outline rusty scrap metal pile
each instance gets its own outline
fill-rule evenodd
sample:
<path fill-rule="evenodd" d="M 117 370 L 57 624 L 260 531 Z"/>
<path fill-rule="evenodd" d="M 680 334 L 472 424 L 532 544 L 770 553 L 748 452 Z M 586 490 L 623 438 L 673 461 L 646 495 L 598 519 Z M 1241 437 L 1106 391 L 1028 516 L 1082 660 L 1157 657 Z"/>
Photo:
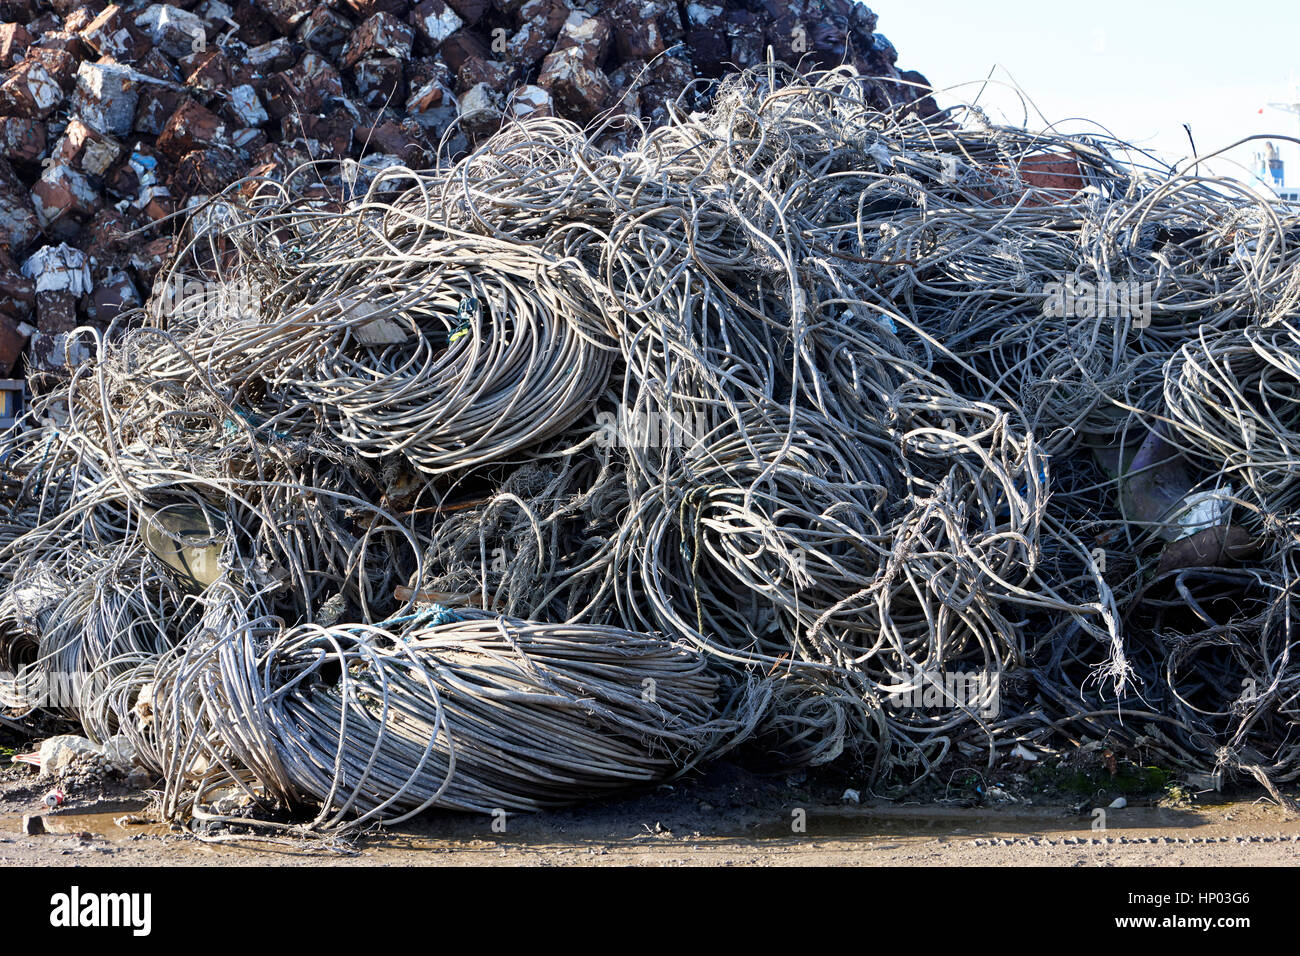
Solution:
<path fill-rule="evenodd" d="M 548 807 L 664 776 L 722 754 L 765 767 L 833 764 L 879 786 L 909 789 L 947 767 L 1066 752 L 1091 740 L 1161 765 L 1286 783 L 1300 773 L 1294 646 L 1300 430 L 1300 222 L 1236 184 L 1135 162 L 1125 143 L 992 126 L 978 110 L 954 109 L 926 121 L 906 107 L 880 111 L 851 68 L 804 77 L 771 66 L 725 79 L 706 111 L 678 112 L 619 151 L 562 118 L 512 122 L 458 163 L 422 173 L 390 167 L 355 195 L 313 199 L 272 181 L 241 182 L 190 220 L 182 253 L 143 325 L 119 321 L 98 343 L 99 358 L 39 397 L 5 462 L 0 559 L 0 702 L 12 709 L 42 707 L 40 675 L 90 674 L 60 708 L 96 740 L 123 735 L 162 784 L 171 819 L 263 819 L 321 830 L 438 807 L 484 810 Z"/>
<path fill-rule="evenodd" d="M 896 53 L 866 6 L 849 0 L 730 0 L 685 4 L 664 0 L 243 0 L 178 0 L 174 4 L 127 0 L 0 0 L 0 377 L 24 360 L 28 370 L 48 369 L 91 344 L 71 331 L 80 324 L 104 329 L 119 311 L 140 307 L 174 248 L 178 216 L 245 175 L 282 179 L 309 159 L 353 160 L 369 171 L 397 163 L 420 167 L 462 154 L 509 118 L 552 115 L 584 122 L 605 111 L 657 125 L 689 84 L 764 62 L 769 45 L 779 60 L 811 67 L 850 63 L 873 78 L 871 97 L 881 107 L 913 98 L 910 85 L 925 78 L 895 68 Z"/>

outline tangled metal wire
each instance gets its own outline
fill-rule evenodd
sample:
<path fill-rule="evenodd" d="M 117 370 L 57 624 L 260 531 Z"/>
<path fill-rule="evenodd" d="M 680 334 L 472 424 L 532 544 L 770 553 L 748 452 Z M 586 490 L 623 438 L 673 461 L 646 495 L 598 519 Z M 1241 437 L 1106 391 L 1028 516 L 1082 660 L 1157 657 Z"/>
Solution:
<path fill-rule="evenodd" d="M 1300 220 L 1231 183 L 1155 165 L 1116 140 L 992 126 L 978 110 L 953 109 L 924 123 L 908 108 L 879 113 L 850 69 L 803 77 L 771 67 L 724 80 L 708 108 L 631 137 L 631 149 L 604 152 L 600 132 L 545 118 L 509 125 L 470 156 L 431 171 L 385 168 L 360 196 L 258 180 L 237 183 L 193 216 L 186 244 L 145 311 L 96 338 L 98 359 L 39 396 L 11 443 L 2 484 L 10 511 L 0 530 L 0 704 L 50 709 L 41 679 L 74 671 L 87 679 L 58 709 L 98 739 L 123 733 L 163 781 L 166 815 L 332 830 L 429 808 L 534 810 L 661 778 L 732 748 L 759 764 L 844 764 L 907 789 L 955 758 L 996 760 L 1018 745 L 1049 751 L 1098 739 L 1186 769 L 1247 772 L 1271 786 L 1300 777 L 1299 666 L 1293 661 L 1300 449 Z"/>

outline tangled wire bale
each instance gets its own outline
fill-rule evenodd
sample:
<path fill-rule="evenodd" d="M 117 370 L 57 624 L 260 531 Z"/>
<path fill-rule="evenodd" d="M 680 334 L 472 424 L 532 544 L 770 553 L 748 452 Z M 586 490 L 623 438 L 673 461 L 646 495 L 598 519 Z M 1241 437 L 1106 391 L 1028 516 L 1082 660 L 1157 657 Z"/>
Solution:
<path fill-rule="evenodd" d="M 232 623 L 248 604 L 247 596 L 229 592 L 221 606 L 183 646 L 157 664 L 149 693 L 151 736 L 168 772 L 164 807 L 170 815 L 218 816 L 211 808 L 236 799 L 241 807 L 320 806 L 314 827 L 401 819 L 432 807 L 491 812 L 499 808 L 532 810 L 593 797 L 615 788 L 654 780 L 692 762 L 718 728 L 711 724 L 716 683 L 698 656 L 670 642 L 609 627 L 540 624 L 481 614 L 465 617 L 440 608 L 381 625 L 303 625 L 283 631 L 253 620 Z"/>
<path fill-rule="evenodd" d="M 66 711 L 95 738 L 121 732 L 164 781 L 168 817 L 269 822 L 281 808 L 316 807 L 315 832 L 408 815 L 428 807 L 536 809 L 663 777 L 734 747 L 759 762 L 847 765 L 876 779 L 914 788 L 949 761 L 1103 740 L 1188 769 L 1241 771 L 1271 783 L 1300 776 L 1291 634 L 1295 577 L 1297 220 L 1227 182 L 1125 159 L 1119 141 L 991 126 L 977 110 L 878 112 L 850 69 L 803 77 L 771 68 L 724 80 L 706 113 L 679 114 L 623 152 L 601 152 L 597 135 L 552 118 L 512 124 L 451 168 L 382 171 L 364 196 L 338 201 L 269 182 L 238 183 L 191 219 L 188 242 L 136 328 L 124 322 L 97 341 L 98 360 L 37 399 L 5 462 L 9 515 L 0 529 L 0 658 L 39 673 L 75 668 L 96 678 Z M 1034 172 L 1064 166 L 1068 189 Z M 6 706 L 37 705 L 1 685 Z"/>

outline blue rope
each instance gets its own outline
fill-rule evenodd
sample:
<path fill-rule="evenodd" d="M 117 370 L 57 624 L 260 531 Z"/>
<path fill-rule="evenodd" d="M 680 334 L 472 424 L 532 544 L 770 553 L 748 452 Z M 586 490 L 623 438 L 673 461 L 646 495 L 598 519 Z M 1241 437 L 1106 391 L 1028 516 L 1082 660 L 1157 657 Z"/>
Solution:
<path fill-rule="evenodd" d="M 376 626 L 385 627 L 390 625 L 416 622 L 426 618 L 431 618 L 430 625 L 435 626 L 461 621 L 462 617 L 457 611 L 439 604 L 434 604 L 410 614 L 392 618 L 381 622 Z"/>
<path fill-rule="evenodd" d="M 265 420 L 260 416 L 239 408 L 233 408 L 234 413 L 256 431 L 266 431 Z M 238 432 L 238 424 L 234 419 L 228 418 L 223 423 L 223 433 L 228 436 L 235 436 Z M 289 433 L 270 429 L 270 434 L 277 440 L 288 441 L 292 438 Z"/>

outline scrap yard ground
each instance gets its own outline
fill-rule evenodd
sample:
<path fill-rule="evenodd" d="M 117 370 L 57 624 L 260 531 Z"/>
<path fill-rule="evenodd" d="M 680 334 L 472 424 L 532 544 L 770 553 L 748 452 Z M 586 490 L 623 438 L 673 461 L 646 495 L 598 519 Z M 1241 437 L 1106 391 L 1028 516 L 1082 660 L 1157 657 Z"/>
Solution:
<path fill-rule="evenodd" d="M 362 836 L 352 847 L 328 848 L 317 842 L 205 843 L 153 823 L 114 822 L 148 810 L 138 797 L 70 798 L 66 806 L 45 816 L 48 832 L 35 837 L 22 834 L 23 815 L 45 812 L 41 801 L 46 789 L 34 774 L 15 768 L 0 777 L 0 865 L 138 866 L 167 864 L 324 866 L 389 865 L 855 865 L 1292 866 L 1300 857 L 1300 819 L 1248 793 L 1173 808 L 1160 799 L 1134 799 L 1127 808 L 1107 810 L 1106 830 L 1093 830 L 1094 811 L 1068 798 L 1052 797 L 998 807 L 863 799 L 862 805 L 845 805 L 832 786 L 758 777 L 726 764 L 697 779 L 678 782 L 641 795 L 603 801 L 578 809 L 508 817 L 505 833 L 493 832 L 492 817 L 432 812 L 412 822 Z M 806 831 L 793 832 L 796 810 L 805 810 Z"/>

